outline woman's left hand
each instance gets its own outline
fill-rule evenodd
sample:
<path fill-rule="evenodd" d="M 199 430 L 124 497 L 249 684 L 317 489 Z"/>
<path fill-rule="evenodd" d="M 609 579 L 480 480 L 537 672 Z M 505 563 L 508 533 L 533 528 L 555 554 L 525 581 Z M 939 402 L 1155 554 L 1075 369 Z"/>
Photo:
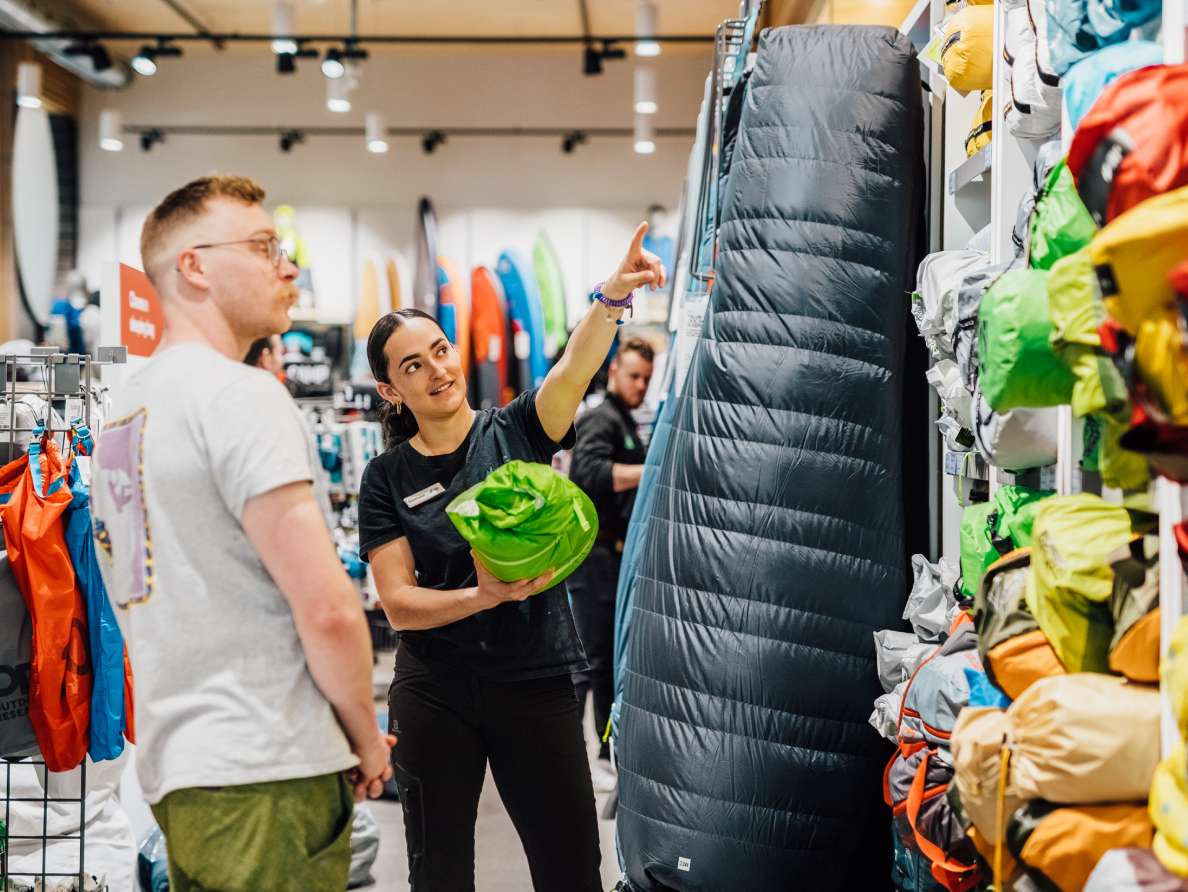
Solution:
<path fill-rule="evenodd" d="M 601 290 L 604 295 L 611 300 L 622 300 L 634 289 L 646 286 L 654 288 L 662 287 L 667 280 L 666 272 L 659 257 L 643 248 L 643 240 L 649 228 L 647 222 L 641 222 L 635 231 L 626 256 L 610 279 L 605 282 Z"/>

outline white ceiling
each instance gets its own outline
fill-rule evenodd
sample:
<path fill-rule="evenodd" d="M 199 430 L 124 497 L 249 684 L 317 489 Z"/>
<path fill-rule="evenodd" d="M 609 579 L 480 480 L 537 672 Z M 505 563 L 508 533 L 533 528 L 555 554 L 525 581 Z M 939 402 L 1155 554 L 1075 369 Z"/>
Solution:
<path fill-rule="evenodd" d="M 376 34 L 575 35 L 582 33 L 578 0 L 407 0 L 358 0 L 359 32 Z M 191 28 L 164 0 L 69 0 L 69 5 L 86 23 L 109 30 L 159 31 L 180 32 Z M 271 28 L 272 0 L 176 0 L 214 32 L 268 33 Z M 738 12 L 739 0 L 655 0 L 659 14 L 659 32 L 667 34 L 712 34 L 718 23 Z M 350 0 L 295 0 L 297 29 L 301 33 L 347 33 L 350 22 Z M 633 34 L 635 0 L 588 0 L 591 30 L 596 34 Z M 675 43 L 665 50 L 681 51 Z"/>

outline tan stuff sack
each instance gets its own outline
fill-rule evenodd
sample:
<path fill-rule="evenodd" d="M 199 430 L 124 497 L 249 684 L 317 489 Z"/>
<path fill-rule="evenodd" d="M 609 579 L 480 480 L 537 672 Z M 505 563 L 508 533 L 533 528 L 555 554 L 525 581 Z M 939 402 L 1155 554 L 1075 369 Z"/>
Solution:
<path fill-rule="evenodd" d="M 1146 799 L 1160 754 L 1160 697 L 1156 688 L 1133 684 L 1117 677 L 1093 673 L 1081 673 L 1042 679 L 1031 686 L 1007 711 L 1012 754 L 1010 764 L 1011 781 L 1022 797 L 1074 804 L 1137 801 Z"/>
<path fill-rule="evenodd" d="M 1155 684 L 1159 682 L 1160 628 L 1158 536 L 1135 536 L 1128 545 L 1111 555 L 1110 562 L 1114 571 L 1114 588 L 1111 597 L 1111 608 L 1114 618 L 1114 636 L 1110 646 L 1109 668 L 1133 681 Z"/>
<path fill-rule="evenodd" d="M 1061 892 L 1081 892 L 1094 868 L 1105 853 L 1113 848 L 1130 846 L 1147 847 L 1151 844 L 1153 829 L 1144 803 L 1119 803 L 1099 805 L 1065 806 L 1034 800 L 1018 810 L 1012 820 L 1007 835 L 1008 846 L 1025 871 L 1043 889 L 1057 889 Z"/>
<path fill-rule="evenodd" d="M 991 849 L 999 841 L 999 821 L 1005 826 L 1007 819 L 1026 801 L 1008 781 L 1001 813 L 998 808 L 998 792 L 1003 745 L 1009 725 L 1005 710 L 989 707 L 964 709 L 959 716 L 950 742 L 954 769 L 954 781 L 965 815 Z"/>

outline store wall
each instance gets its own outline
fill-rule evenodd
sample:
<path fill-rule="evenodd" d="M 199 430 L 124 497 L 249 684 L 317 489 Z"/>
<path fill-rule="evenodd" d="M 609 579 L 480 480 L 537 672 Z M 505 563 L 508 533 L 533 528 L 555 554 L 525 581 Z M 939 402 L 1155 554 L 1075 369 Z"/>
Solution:
<path fill-rule="evenodd" d="M 290 203 L 297 209 L 299 227 L 310 246 L 320 310 L 326 319 L 350 319 L 363 263 L 396 255 L 405 271 L 411 254 L 416 202 L 422 194 L 432 197 L 440 217 L 440 249 L 460 268 L 494 262 L 505 247 L 529 254 L 535 233 L 544 228 L 555 243 L 570 288 L 583 288 L 606 275 L 621 255 L 631 229 L 651 203 L 677 208 L 691 137 L 658 137 L 654 156 L 635 155 L 630 137 L 594 137 L 567 156 L 556 137 L 453 137 L 432 156 L 422 153 L 419 138 L 393 138 L 388 155 L 367 154 L 361 136 L 312 136 L 283 154 L 274 136 L 170 136 L 146 154 L 127 136 L 123 153 L 109 153 L 97 148 L 97 121 L 101 108 L 120 109 L 128 125 L 361 126 L 366 111 L 380 111 L 392 127 L 631 127 L 632 61 L 609 62 L 601 77 L 583 77 L 577 49 L 519 54 L 482 49 L 455 53 L 378 49 L 365 66 L 350 114 L 332 114 L 325 109 L 325 82 L 315 63 L 303 62 L 297 75 L 277 76 L 271 56 L 262 47 L 217 53 L 196 49 L 180 60 L 164 60 L 157 75 L 120 92 L 84 90 L 81 135 L 80 266 L 94 284 L 104 262 L 116 259 L 139 265 L 136 241 L 146 211 L 167 191 L 193 177 L 215 170 L 248 174 L 266 185 L 270 203 Z M 693 128 L 710 60 L 709 50 L 668 54 L 659 60 L 660 106 L 657 126 Z"/>

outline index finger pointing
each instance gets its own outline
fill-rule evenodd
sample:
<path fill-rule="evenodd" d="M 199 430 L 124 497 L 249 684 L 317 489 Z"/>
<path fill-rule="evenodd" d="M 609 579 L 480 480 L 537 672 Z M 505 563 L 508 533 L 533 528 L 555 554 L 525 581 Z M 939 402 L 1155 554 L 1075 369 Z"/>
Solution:
<path fill-rule="evenodd" d="M 628 257 L 634 258 L 640 256 L 643 252 L 643 240 L 648 230 L 648 224 L 646 221 L 640 223 L 637 227 L 632 238 L 628 253 Z"/>

